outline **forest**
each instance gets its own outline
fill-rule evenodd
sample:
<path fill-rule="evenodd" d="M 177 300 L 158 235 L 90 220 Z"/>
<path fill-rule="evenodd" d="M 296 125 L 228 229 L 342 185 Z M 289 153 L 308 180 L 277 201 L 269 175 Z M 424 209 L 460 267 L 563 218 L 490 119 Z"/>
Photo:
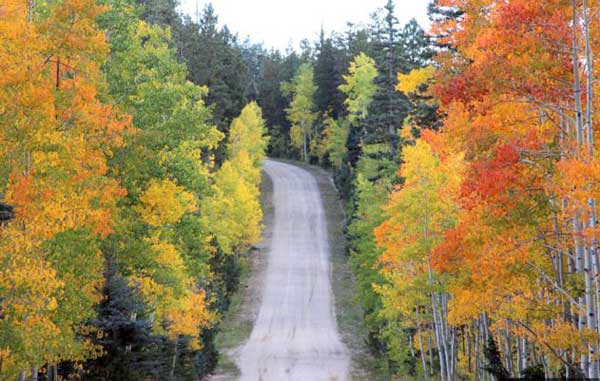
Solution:
<path fill-rule="evenodd" d="M 600 197 L 600 168 L 594 139 L 600 105 L 596 50 L 600 50 L 600 0 L 432 0 L 428 9 L 431 27 L 426 30 L 413 20 L 402 26 L 396 15 L 402 3 L 389 0 L 364 24 L 353 24 L 281 52 L 240 37 L 219 22 L 217 11 L 209 4 L 194 18 L 179 13 L 177 0 L 0 0 L 0 380 L 201 380 L 213 373 L 220 355 L 214 343 L 253 244 L 260 240 L 263 224 L 260 190 L 262 161 L 267 157 L 307 163 L 330 170 L 345 209 L 347 252 L 368 337 L 364 338 L 384 380 L 419 380 L 600 379 L 600 232 L 596 196 Z"/>

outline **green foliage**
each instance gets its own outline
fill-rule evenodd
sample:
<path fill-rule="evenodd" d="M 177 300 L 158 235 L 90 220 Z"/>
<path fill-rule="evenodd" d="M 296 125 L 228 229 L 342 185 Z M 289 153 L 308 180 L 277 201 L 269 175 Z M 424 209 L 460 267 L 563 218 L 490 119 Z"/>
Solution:
<path fill-rule="evenodd" d="M 325 122 L 326 126 L 325 133 L 325 139 L 324 143 L 325 153 L 329 154 L 329 159 L 334 168 L 340 169 L 347 154 L 347 149 L 346 145 L 350 128 L 349 122 L 343 121 L 339 121 L 329 118 Z"/>
<path fill-rule="evenodd" d="M 373 80 L 379 75 L 375 65 L 375 61 L 362 52 L 351 63 L 348 70 L 349 74 L 343 76 L 345 83 L 338 88 L 346 95 L 345 103 L 348 109 L 349 114 L 348 118 L 351 124 L 367 117 L 369 108 L 373 100 L 373 96 L 377 88 Z"/>
<path fill-rule="evenodd" d="M 313 137 L 312 134 L 313 125 L 316 120 L 317 116 L 314 110 L 314 95 L 317 88 L 314 82 L 314 72 L 311 64 L 302 64 L 298 70 L 292 82 L 284 82 L 282 85 L 282 93 L 292 95 L 292 100 L 289 107 L 286 110 L 288 119 L 291 123 L 290 137 L 292 146 L 301 151 L 304 160 L 308 161 L 310 139 Z"/>
<path fill-rule="evenodd" d="M 246 86 L 249 82 L 249 69 L 244 61 L 241 48 L 238 43 L 237 38 L 225 27 L 219 27 L 219 20 L 212 5 L 208 3 L 202 11 L 198 20 L 193 21 L 188 17 L 180 17 L 177 10 L 178 2 L 171 0 L 149 0 L 144 2 L 142 19 L 152 24 L 170 29 L 173 37 L 170 45 L 176 47 L 177 55 L 188 68 L 185 76 L 196 85 L 210 87 L 210 92 L 206 98 L 207 105 L 212 107 L 211 119 L 218 127 L 220 131 L 226 133 L 230 123 L 238 114 L 247 102 L 247 91 Z M 218 162 L 224 159 L 224 151 L 220 149 L 217 153 Z"/>
<path fill-rule="evenodd" d="M 317 48 L 316 57 L 314 65 L 315 69 L 315 83 L 317 86 L 317 91 L 315 95 L 315 104 L 316 108 L 321 115 L 326 115 L 334 119 L 339 119 L 344 113 L 343 96 L 339 89 L 343 79 L 340 69 L 345 63 L 345 57 L 341 54 L 342 50 L 338 45 L 337 47 L 332 37 L 327 37 L 322 29 Z"/>
<path fill-rule="evenodd" d="M 289 131 L 291 126 L 285 111 L 288 105 L 289 101 L 281 90 L 281 83 L 291 81 L 301 63 L 299 58 L 294 51 L 289 54 L 284 56 L 278 50 L 273 52 L 264 52 L 255 60 L 260 62 L 260 68 L 255 80 L 258 93 L 257 96 L 257 101 L 263 111 L 265 120 L 271 137 L 269 149 L 269 155 L 273 157 L 284 157 L 291 156 Z"/>
<path fill-rule="evenodd" d="M 349 226 L 351 263 L 359 284 L 358 302 L 364 307 L 367 324 L 378 349 L 389 350 L 396 363 L 406 356 L 409 335 L 401 324 L 387 324 L 380 296 L 372 287 L 386 283 L 378 270 L 379 248 L 374 244 L 373 229 L 385 219 L 382 210 L 395 177 L 399 155 L 387 156 L 386 133 L 393 135 L 411 106 L 393 89 L 396 72 L 426 64 L 425 36 L 413 21 L 399 32 L 390 1 L 386 15 L 368 28 L 350 25 L 347 32 L 326 37 L 324 32 L 315 47 L 305 41 L 300 53 L 268 51 L 258 44 L 242 43 L 225 27 L 220 27 L 214 9 L 208 4 L 198 21 L 179 16 L 175 0 L 99 0 L 105 11 L 96 18 L 78 8 L 86 25 L 80 44 L 85 76 L 64 67 L 63 78 L 97 84 L 94 94 L 77 100 L 61 90 L 55 105 L 61 111 L 77 101 L 82 104 L 76 115 L 98 100 L 131 115 L 135 132 L 129 136 L 114 135 L 124 144 L 102 144 L 95 159 L 81 165 L 100 168 L 101 175 L 124 188 L 115 211 L 114 232 L 109 230 L 109 217 L 105 215 L 103 235 L 85 224 L 60 230 L 57 234 L 29 245 L 29 237 L 20 230 L 10 231 L 20 240 L 0 239 L 12 256 L 1 257 L 6 282 L 35 305 L 26 307 L 37 312 L 29 320 L 33 331 L 18 332 L 10 319 L 0 319 L 0 343 L 16 343 L 25 364 L 38 366 L 41 358 L 52 364 L 61 362 L 61 376 L 79 367 L 67 361 L 80 361 L 91 379 L 129 380 L 134 378 L 192 380 L 205 376 L 214 364 L 215 313 L 227 308 L 229 295 L 238 287 L 239 255 L 260 237 L 262 214 L 258 200 L 259 171 L 266 154 L 285 156 L 300 151 L 304 159 L 328 156 L 347 197 L 353 196 L 352 220 Z M 0 185 L 4 190 L 12 177 L 11 165 L 32 160 L 29 145 L 10 144 L 0 148 L 1 156 L 10 158 L 0 165 Z M 6 64 L 8 83 L 5 100 L 14 98 L 12 81 L 30 70 L 13 63 Z M 0 51 L 13 54 L 13 34 L 33 46 L 27 37 L 32 27 L 14 32 L 6 28 L 8 45 Z M 52 143 L 45 144 L 32 158 L 36 165 L 54 161 Z M 432 116 L 429 99 L 409 99 L 422 108 L 413 113 L 416 122 Z M 41 21 L 53 15 L 53 6 L 62 2 L 37 2 L 36 15 Z M 62 116 L 42 101 L 17 114 L 28 115 L 37 107 L 48 112 L 51 122 Z M 54 87 L 52 67 L 56 56 L 39 65 L 44 68 L 43 79 Z M 0 124 L 13 127 L 11 109 L 0 106 Z M 14 209 L 0 202 L 0 221 L 14 218 Z M 52 91 L 20 97 L 32 102 L 47 99 Z M 48 41 L 64 32 L 52 24 L 45 31 Z M 79 116 L 51 131 L 80 127 Z M 40 166 L 46 178 L 70 175 Z M 102 202 L 99 196 L 88 202 L 93 210 Z M 28 279 L 20 269 L 37 269 Z M 97 33 L 95 22 L 106 32 L 106 38 Z M 92 141 L 97 137 L 91 132 L 83 140 Z M 80 48 L 68 46 L 64 48 L 69 54 Z M 93 327 L 79 328 L 84 322 L 92 322 Z M 25 53 L 20 62 L 32 61 Z M 56 195 L 63 190 L 50 187 Z M 38 139 L 51 140 L 52 134 Z"/>
<path fill-rule="evenodd" d="M 352 269 L 357 281 L 357 300 L 364 308 L 367 327 L 373 338 L 377 341 L 381 328 L 381 323 L 378 316 L 382 305 L 380 296 L 373 289 L 374 284 L 384 284 L 384 277 L 379 273 L 377 263 L 381 250 L 376 246 L 373 229 L 384 221 L 384 212 L 383 207 L 388 201 L 389 184 L 382 182 L 372 183 L 360 174 L 356 177 L 355 190 L 356 204 L 352 220 L 348 227 L 348 234 L 350 241 L 350 261 Z"/>

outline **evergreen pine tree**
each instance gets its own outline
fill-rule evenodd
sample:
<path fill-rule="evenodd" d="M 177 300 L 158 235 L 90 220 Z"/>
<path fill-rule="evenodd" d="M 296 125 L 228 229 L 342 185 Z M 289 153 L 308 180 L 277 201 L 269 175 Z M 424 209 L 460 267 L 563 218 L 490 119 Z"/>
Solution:
<path fill-rule="evenodd" d="M 395 157 L 399 149 L 399 143 L 398 132 L 402 127 L 403 122 L 409 111 L 410 107 L 409 103 L 405 96 L 396 91 L 397 73 L 405 73 L 409 69 L 402 54 L 402 49 L 401 33 L 398 20 L 395 15 L 395 6 L 393 0 L 388 0 L 382 12 L 374 13 L 373 18 L 373 24 L 371 30 L 371 37 L 373 48 L 372 55 L 376 61 L 378 69 L 380 74 L 376 80 L 379 90 L 375 96 L 367 124 L 368 128 L 365 138 L 366 143 L 387 143 L 390 157 Z"/>
<path fill-rule="evenodd" d="M 458 20 L 464 15 L 464 11 L 458 8 L 445 6 L 440 5 L 440 0 L 433 0 L 428 6 L 428 14 L 431 21 L 436 22 L 440 22 L 451 19 Z M 439 34 L 439 35 L 432 36 L 432 40 L 437 47 L 441 49 L 447 49 L 454 50 L 454 47 L 446 43 L 440 43 L 440 38 L 447 36 Z"/>
<path fill-rule="evenodd" d="M 425 34 L 425 32 L 413 17 L 401 30 L 400 33 L 400 46 L 404 60 L 406 65 L 406 69 L 411 70 L 417 68 L 426 66 L 430 61 L 434 54 L 429 39 Z"/>
<path fill-rule="evenodd" d="M 340 66 L 338 61 L 336 49 L 331 38 L 325 36 L 324 30 L 322 28 L 318 45 L 315 66 L 315 82 L 318 88 L 315 97 L 315 103 L 317 111 L 322 115 L 326 114 L 330 117 L 337 119 L 343 111 L 343 97 L 339 92 L 338 88 L 342 81 Z"/>
<path fill-rule="evenodd" d="M 487 363 L 484 369 L 494 377 L 498 381 L 505 381 L 509 379 L 510 375 L 504 366 L 501 360 L 501 356 L 493 336 L 489 335 L 486 345 L 484 349 L 484 356 Z"/>

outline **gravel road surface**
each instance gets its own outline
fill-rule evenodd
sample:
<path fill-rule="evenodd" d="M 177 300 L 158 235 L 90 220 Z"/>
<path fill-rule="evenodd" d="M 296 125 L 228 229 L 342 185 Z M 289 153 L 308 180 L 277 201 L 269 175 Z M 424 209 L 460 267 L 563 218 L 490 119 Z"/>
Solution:
<path fill-rule="evenodd" d="M 329 250 L 326 220 L 319 190 L 314 176 L 301 168 L 267 159 L 263 168 L 273 181 L 275 216 L 273 232 L 259 313 L 250 338 L 240 349 L 237 364 L 241 371 L 241 381 L 329 381 L 333 380 L 347 381 L 350 362 L 350 356 L 338 333 L 330 280 Z"/>

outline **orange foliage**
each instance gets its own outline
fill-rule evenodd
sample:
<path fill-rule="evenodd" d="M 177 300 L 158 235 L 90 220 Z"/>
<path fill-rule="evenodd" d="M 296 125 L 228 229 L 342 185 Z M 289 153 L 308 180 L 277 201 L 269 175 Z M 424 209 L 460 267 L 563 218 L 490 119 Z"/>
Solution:
<path fill-rule="evenodd" d="M 107 160 L 112 154 L 112 149 L 123 145 L 123 136 L 130 132 L 130 117 L 101 102 L 96 90 L 101 81 L 101 65 L 108 50 L 104 36 L 97 27 L 95 19 L 103 9 L 92 0 L 68 0 L 50 4 L 48 16 L 38 23 L 35 9 L 30 9 L 26 0 L 8 0 L 1 4 L 0 31 L 0 136 L 0 160 L 9 176 L 3 187 L 7 202 L 15 207 L 16 217 L 10 225 L 0 228 L 0 287 L 3 295 L 13 295 L 2 299 L 0 307 L 4 315 L 2 327 L 21 339 L 15 340 L 15 347 L 26 351 L 3 348 L 12 358 L 2 360 L 14 364 L 14 369 L 7 370 L 8 374 L 32 365 L 67 359 L 76 360 L 93 354 L 94 350 L 76 338 L 70 330 L 77 330 L 82 317 L 73 314 L 71 323 L 57 322 L 53 310 L 67 308 L 62 303 L 63 278 L 73 282 L 79 281 L 62 268 L 53 268 L 53 264 L 45 255 L 44 245 L 63 232 L 88 229 L 100 239 L 112 232 L 112 221 L 117 201 L 126 194 L 116 181 L 107 176 Z M 78 285 L 83 292 L 97 302 L 100 298 L 96 283 Z M 93 261 L 101 267 L 86 269 L 91 273 L 102 274 L 102 261 Z M 94 305 L 90 304 L 84 307 L 93 312 Z"/>

